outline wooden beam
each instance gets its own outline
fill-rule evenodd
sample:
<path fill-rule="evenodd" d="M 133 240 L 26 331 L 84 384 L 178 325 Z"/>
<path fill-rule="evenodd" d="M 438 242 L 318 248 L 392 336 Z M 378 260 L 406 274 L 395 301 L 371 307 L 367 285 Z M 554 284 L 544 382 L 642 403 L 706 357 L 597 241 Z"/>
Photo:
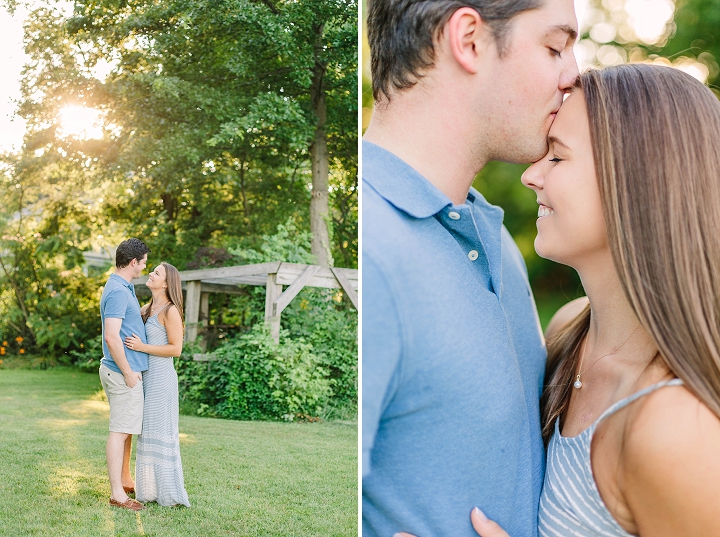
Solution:
<path fill-rule="evenodd" d="M 213 278 L 202 279 L 204 283 L 224 285 L 243 285 L 266 286 L 267 277 L 265 273 L 261 275 L 237 277 Z"/>
<path fill-rule="evenodd" d="M 275 300 L 273 315 L 279 317 L 282 312 L 297 294 L 304 288 L 306 284 L 321 267 L 316 265 L 308 265 L 301 275 Z"/>
<path fill-rule="evenodd" d="M 219 284 L 202 281 L 202 293 L 217 293 L 234 295 L 245 294 L 246 291 L 236 286 L 232 285 Z M 187 287 L 184 284 L 183 287 Z"/>
<path fill-rule="evenodd" d="M 187 283 L 187 288 L 185 302 L 185 310 L 186 342 L 193 342 L 197 339 L 201 299 L 202 285 L 200 281 L 191 281 Z"/>
<path fill-rule="evenodd" d="M 193 354 L 192 359 L 199 362 L 205 361 L 205 362 L 218 360 L 218 359 L 217 355 L 210 353 L 195 353 L 197 354 Z"/>
<path fill-rule="evenodd" d="M 331 270 L 335 276 L 342 287 L 343 290 L 347 295 L 356 310 L 358 309 L 358 299 L 357 294 L 353 288 L 345 273 L 337 269 L 331 267 Z"/>
<path fill-rule="evenodd" d="M 276 283 L 282 285 L 291 285 L 310 265 L 289 263 L 273 262 L 258 264 L 179 272 L 184 289 L 188 281 L 200 280 L 207 284 L 231 286 L 226 289 L 208 290 L 208 292 L 226 292 L 232 294 L 238 293 L 230 288 L 239 285 L 266 285 L 268 273 L 278 273 Z M 332 271 L 328 268 L 322 267 L 306 284 L 306 286 L 329 288 L 342 288 L 334 273 L 341 273 L 345 275 L 354 291 L 358 289 L 358 273 L 357 269 L 335 268 Z M 145 288 L 144 284 L 147 280 L 147 275 L 133 280 L 137 292 L 144 294 Z"/>
<path fill-rule="evenodd" d="M 291 285 L 303 272 L 309 265 L 302 264 L 282 263 L 278 270 L 277 283 L 284 285 Z M 342 288 L 337 279 L 333 271 L 325 267 L 321 267 L 319 271 L 306 283 L 306 286 L 328 288 Z M 344 274 L 350 282 L 353 289 L 358 289 L 358 271 L 354 269 L 339 268 L 334 270 Z"/>
<path fill-rule="evenodd" d="M 276 343 L 279 343 L 280 315 L 275 315 L 275 302 L 282 294 L 282 285 L 276 283 L 277 274 L 273 273 L 267 274 L 266 292 L 265 319 L 270 327 L 271 334 Z"/>
<path fill-rule="evenodd" d="M 280 262 L 273 262 L 271 263 L 266 263 L 217 268 L 186 271 L 180 271 L 181 281 L 203 280 L 212 279 L 218 279 L 258 275 L 264 275 L 277 272 Z"/>

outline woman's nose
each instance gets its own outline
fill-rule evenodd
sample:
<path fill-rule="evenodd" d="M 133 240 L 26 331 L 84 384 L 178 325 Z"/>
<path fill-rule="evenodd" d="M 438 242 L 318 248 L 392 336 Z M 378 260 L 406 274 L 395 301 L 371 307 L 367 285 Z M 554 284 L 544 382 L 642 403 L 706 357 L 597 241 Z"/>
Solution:
<path fill-rule="evenodd" d="M 543 159 L 531 165 L 522 175 L 521 178 L 522 183 L 527 187 L 534 190 L 542 189 L 544 180 L 544 170 L 542 169 Z"/>

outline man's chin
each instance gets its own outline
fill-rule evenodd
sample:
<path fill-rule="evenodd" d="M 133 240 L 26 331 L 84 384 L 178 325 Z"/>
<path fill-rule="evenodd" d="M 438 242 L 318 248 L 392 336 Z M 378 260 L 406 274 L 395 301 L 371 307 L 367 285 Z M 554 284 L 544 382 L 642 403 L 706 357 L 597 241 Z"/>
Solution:
<path fill-rule="evenodd" d="M 510 148 L 510 150 L 500 157 L 492 160 L 497 160 L 514 164 L 531 164 L 538 161 L 546 155 L 548 151 L 547 139 L 543 138 L 541 144 L 528 144 L 527 146 Z"/>

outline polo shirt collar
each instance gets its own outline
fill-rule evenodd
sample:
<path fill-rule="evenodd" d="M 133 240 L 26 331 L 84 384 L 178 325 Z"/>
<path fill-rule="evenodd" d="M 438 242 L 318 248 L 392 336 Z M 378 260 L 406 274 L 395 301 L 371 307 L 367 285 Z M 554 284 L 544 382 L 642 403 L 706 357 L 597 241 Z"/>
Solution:
<path fill-rule="evenodd" d="M 116 280 L 119 284 L 123 285 L 128 288 L 129 288 L 133 295 L 135 295 L 134 289 L 134 285 L 115 273 L 111 274 L 110 279 L 112 279 Z"/>
<path fill-rule="evenodd" d="M 363 179 L 385 199 L 398 209 L 416 218 L 426 218 L 434 215 L 446 207 L 452 204 L 451 200 L 417 171 L 392 153 L 370 142 L 363 140 Z"/>

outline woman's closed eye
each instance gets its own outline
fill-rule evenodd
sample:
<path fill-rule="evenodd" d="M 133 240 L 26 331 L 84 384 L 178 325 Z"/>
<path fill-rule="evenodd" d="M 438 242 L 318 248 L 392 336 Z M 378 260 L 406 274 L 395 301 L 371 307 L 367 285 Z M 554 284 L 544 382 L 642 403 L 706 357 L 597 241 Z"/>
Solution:
<path fill-rule="evenodd" d="M 551 162 L 557 163 L 562 161 L 564 159 L 562 159 L 558 157 L 554 157 L 548 160 Z"/>

